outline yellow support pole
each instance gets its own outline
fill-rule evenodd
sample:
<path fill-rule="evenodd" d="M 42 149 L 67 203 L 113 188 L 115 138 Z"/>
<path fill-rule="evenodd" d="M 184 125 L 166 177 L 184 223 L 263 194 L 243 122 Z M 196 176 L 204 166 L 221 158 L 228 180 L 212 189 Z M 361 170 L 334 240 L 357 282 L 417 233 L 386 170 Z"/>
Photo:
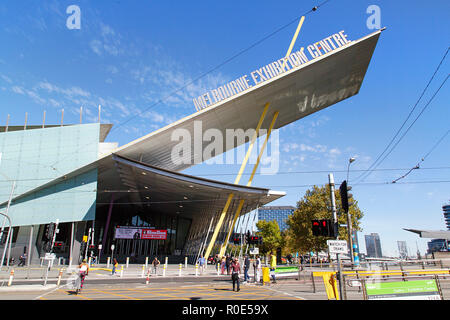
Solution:
<path fill-rule="evenodd" d="M 268 110 L 270 103 L 266 103 L 257 125 L 257 127 L 250 143 L 249 149 L 248 149 L 245 157 L 238 174 L 235 180 L 234 184 L 238 184 L 246 165 L 252 150 L 260 129 L 263 121 Z M 211 239 L 204 255 L 205 258 L 208 259 L 213 247 L 220 229 L 221 228 L 228 209 L 230 205 L 234 195 L 232 192 L 228 197 L 227 201 L 218 221 L 216 225 Z"/>
<path fill-rule="evenodd" d="M 251 175 L 247 184 L 247 186 L 250 186 L 252 182 L 254 176 L 266 146 L 272 130 L 279 113 L 280 112 L 276 111 L 273 117 L 267 133 L 266 136 L 265 140 L 258 156 L 257 161 L 254 166 Z M 228 245 L 229 239 L 234 229 L 235 225 L 236 222 L 239 216 L 243 206 L 244 202 L 243 198 L 241 201 L 240 199 L 240 201 L 234 217 L 232 225 L 228 233 L 225 241 L 221 248 L 220 253 L 221 258 L 225 253 L 227 245 Z"/>
<path fill-rule="evenodd" d="M 260 118 L 256 129 L 251 141 L 250 145 L 243 162 L 241 165 L 239 172 L 235 180 L 234 184 L 238 184 L 242 175 L 253 148 L 254 142 L 255 142 L 260 130 L 262 123 L 267 112 L 270 104 L 266 103 L 265 107 L 262 114 Z"/>
<path fill-rule="evenodd" d="M 292 50 L 297 38 L 303 23 L 305 18 L 303 15 L 300 20 L 297 28 L 288 50 L 283 62 L 282 69 L 283 71 L 285 66 L 286 61 L 290 54 Z"/>

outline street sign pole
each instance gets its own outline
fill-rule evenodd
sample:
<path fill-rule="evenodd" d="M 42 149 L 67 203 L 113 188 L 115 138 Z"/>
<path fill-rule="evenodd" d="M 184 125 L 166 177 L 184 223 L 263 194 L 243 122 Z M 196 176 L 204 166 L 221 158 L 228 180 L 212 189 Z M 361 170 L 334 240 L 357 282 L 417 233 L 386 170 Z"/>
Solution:
<path fill-rule="evenodd" d="M 329 177 L 330 195 L 332 206 L 332 210 L 334 226 L 335 236 L 336 234 L 336 239 L 339 239 L 338 226 L 338 222 L 335 197 L 335 192 L 334 177 L 332 173 L 331 173 L 327 176 Z M 343 296 L 342 294 L 343 290 L 342 289 L 343 278 L 341 270 L 341 265 L 340 260 L 339 253 L 336 254 L 337 260 L 338 269 L 339 281 L 339 292 L 340 298 L 341 300 Z"/>

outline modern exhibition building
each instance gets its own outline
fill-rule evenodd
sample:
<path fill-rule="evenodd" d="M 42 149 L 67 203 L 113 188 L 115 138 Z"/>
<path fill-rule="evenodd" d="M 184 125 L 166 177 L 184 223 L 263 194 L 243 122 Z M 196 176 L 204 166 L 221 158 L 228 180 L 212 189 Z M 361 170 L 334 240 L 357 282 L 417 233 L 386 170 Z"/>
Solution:
<path fill-rule="evenodd" d="M 195 143 L 181 154 L 182 161 L 174 162 L 171 156 L 178 143 L 171 138 L 174 130 L 183 130 L 195 136 L 196 124 L 201 123 L 203 132 L 211 128 L 225 135 L 225 130 L 267 129 L 277 129 L 357 94 L 360 89 L 382 29 L 352 42 L 342 31 L 290 55 L 284 66 L 281 59 L 194 100 L 197 112 L 122 146 L 105 141 L 112 125 L 99 123 L 64 125 L 0 126 L 0 209 L 3 233 L 0 252 L 16 258 L 26 251 L 34 264 L 45 255 L 46 227 L 51 223 L 58 223 L 53 253 L 76 265 L 85 254 L 99 256 L 103 261 L 114 249 L 114 258 L 132 257 L 138 262 L 155 255 L 169 257 L 170 261 L 181 260 L 186 256 L 193 261 L 199 254 L 218 254 L 218 246 L 226 245 L 236 218 L 282 197 L 286 193 L 265 188 L 201 178 L 181 173 L 185 169 L 198 163 Z M 238 141 L 233 146 L 223 142 L 222 153 L 249 141 Z M 209 155 L 212 159 L 220 153 L 216 149 Z M 209 141 L 202 141 L 201 149 L 207 147 Z M 8 240 L 11 250 L 3 250 Z"/>

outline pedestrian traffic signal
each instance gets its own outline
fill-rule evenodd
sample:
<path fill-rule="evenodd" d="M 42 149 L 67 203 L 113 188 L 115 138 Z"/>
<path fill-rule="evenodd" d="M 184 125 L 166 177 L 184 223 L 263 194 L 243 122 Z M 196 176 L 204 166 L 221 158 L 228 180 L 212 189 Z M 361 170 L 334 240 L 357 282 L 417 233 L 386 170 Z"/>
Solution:
<path fill-rule="evenodd" d="M 246 243 L 249 244 L 250 242 L 250 231 L 247 231 L 246 235 L 245 236 Z"/>
<path fill-rule="evenodd" d="M 349 186 L 347 186 L 347 182 L 345 179 L 341 184 L 339 189 L 340 191 L 341 200 L 342 210 L 346 213 L 348 213 L 349 207 L 352 203 L 349 202 L 349 200 L 352 196 L 353 195 L 347 192 L 353 189 Z"/>
<path fill-rule="evenodd" d="M 46 253 L 50 253 L 52 250 L 52 245 L 51 241 L 47 241 L 44 245 L 44 250 Z"/>
<path fill-rule="evenodd" d="M 334 226 L 334 222 L 333 224 L 332 220 L 327 219 L 324 219 L 320 220 L 312 220 L 312 230 L 313 236 L 335 237 Z"/>
<path fill-rule="evenodd" d="M 45 238 L 48 240 L 52 241 L 53 239 L 55 228 L 55 223 L 51 223 L 46 225 L 45 234 Z"/>
<path fill-rule="evenodd" d="M 80 245 L 80 255 L 84 255 L 86 249 L 87 243 L 85 242 L 81 242 Z"/>
<path fill-rule="evenodd" d="M 258 236 L 250 236 L 249 243 L 250 244 L 260 244 L 260 237 Z"/>

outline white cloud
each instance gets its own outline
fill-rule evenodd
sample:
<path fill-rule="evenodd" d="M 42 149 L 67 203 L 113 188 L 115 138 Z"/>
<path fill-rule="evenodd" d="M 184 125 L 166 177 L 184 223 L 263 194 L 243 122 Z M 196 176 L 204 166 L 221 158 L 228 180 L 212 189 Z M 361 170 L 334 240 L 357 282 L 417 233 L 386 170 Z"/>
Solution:
<path fill-rule="evenodd" d="M 100 23 L 100 33 L 101 39 L 95 39 L 91 40 L 90 45 L 91 48 L 94 53 L 100 56 L 104 53 L 112 55 L 117 56 L 123 52 L 125 52 L 121 48 L 120 34 L 116 34 L 116 33 L 110 26 Z"/>
<path fill-rule="evenodd" d="M 12 82 L 12 80 L 8 77 L 4 75 L 1 75 L 1 78 L 5 81 L 11 84 Z"/>

